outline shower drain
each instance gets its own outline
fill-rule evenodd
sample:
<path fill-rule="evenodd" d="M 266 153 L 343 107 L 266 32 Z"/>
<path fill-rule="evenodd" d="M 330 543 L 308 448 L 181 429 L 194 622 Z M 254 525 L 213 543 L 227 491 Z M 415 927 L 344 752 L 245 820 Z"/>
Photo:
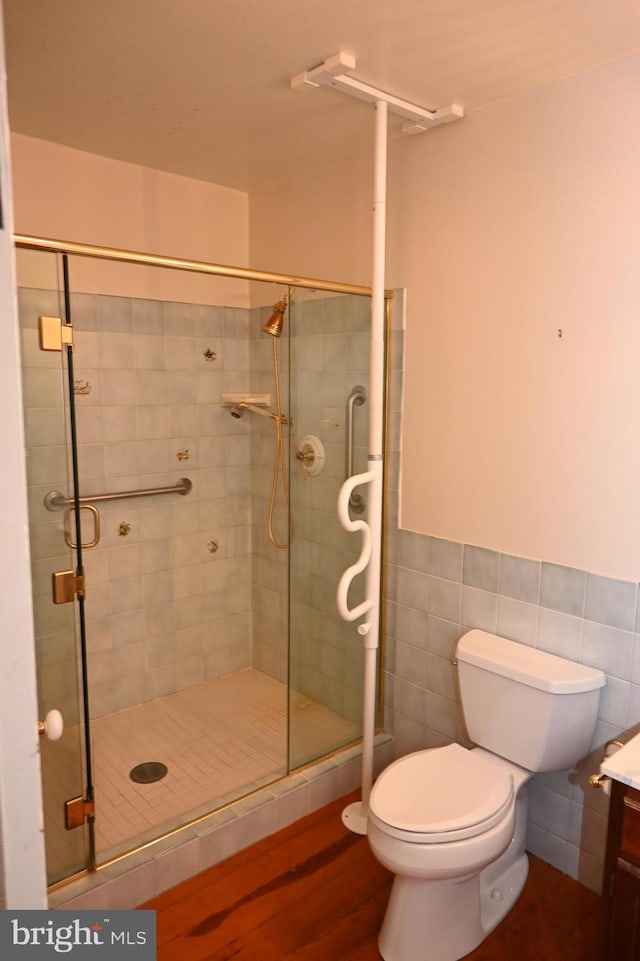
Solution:
<path fill-rule="evenodd" d="M 167 766 L 160 762 L 148 761 L 136 765 L 130 772 L 130 779 L 137 783 L 148 784 L 161 780 L 167 774 L 168 770 Z"/>

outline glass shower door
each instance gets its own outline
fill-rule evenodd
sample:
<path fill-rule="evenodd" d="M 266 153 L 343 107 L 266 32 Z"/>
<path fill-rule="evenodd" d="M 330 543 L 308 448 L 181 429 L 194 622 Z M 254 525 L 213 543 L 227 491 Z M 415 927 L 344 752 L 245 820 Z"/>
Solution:
<path fill-rule="evenodd" d="M 287 288 L 280 280 L 247 290 L 244 278 L 170 280 L 163 272 L 148 286 L 137 282 L 138 264 L 127 265 L 126 277 L 108 270 L 98 280 L 110 293 L 84 291 L 82 267 L 73 259 L 76 350 L 40 351 L 37 330 L 39 317 L 61 317 L 59 336 L 67 335 L 68 283 L 57 283 L 66 266 L 54 254 L 20 252 L 20 288 L 39 681 L 42 710 L 62 709 L 67 726 L 62 740 L 43 744 L 47 852 L 52 883 L 98 861 L 103 864 L 361 737 L 363 649 L 356 627 L 340 620 L 335 607 L 339 577 L 361 552 L 360 538 L 344 532 L 336 514 L 336 497 L 346 475 L 367 469 L 370 298 Z M 83 578 L 85 565 L 96 795 L 101 814 L 94 841 L 92 756 L 90 750 Z M 91 498 L 103 510 L 102 539 L 94 551 L 65 548 L 65 536 L 79 544 L 96 537 L 90 514 Z M 70 577 L 71 604 L 51 604 L 51 577 L 57 571 Z M 70 831 L 62 814 L 71 800 L 80 826 Z M 191 496 L 174 498 L 176 485 L 187 477 Z M 290 443 L 287 470 L 281 460 L 280 436 Z M 361 601 L 363 582 L 355 584 L 349 602 Z M 81 465 L 83 504 L 78 496 L 78 457 Z M 284 328 L 271 323 L 273 313 L 284 317 Z M 79 444 L 73 444 L 76 401 Z M 363 492 L 362 518 L 367 518 L 367 491 Z M 240 409 L 233 398 L 254 398 Z"/>
<path fill-rule="evenodd" d="M 362 733 L 362 717 L 364 654 L 356 624 L 343 622 L 336 610 L 336 588 L 343 571 L 356 561 L 361 549 L 361 537 L 344 532 L 336 511 L 338 493 L 346 476 L 366 471 L 369 421 L 370 297 L 298 290 L 291 306 L 290 350 L 292 431 L 291 436 L 291 509 L 293 534 L 290 547 L 289 746 L 290 769 L 294 769 L 356 740 Z M 367 488 L 358 488 L 361 500 L 354 504 L 352 516 L 367 519 Z M 357 578 L 349 597 L 351 607 L 363 600 L 364 578 Z"/>
<path fill-rule="evenodd" d="M 65 295 L 59 287 L 60 262 L 54 254 L 20 251 L 17 258 L 18 272 L 27 473 L 38 696 L 41 720 L 49 715 L 48 730 L 40 739 L 47 870 L 50 885 L 90 866 L 92 825 L 87 823 L 87 786 L 90 782 L 90 754 L 83 721 L 81 634 L 81 613 L 78 609 L 77 595 L 82 592 L 81 563 L 75 543 L 73 464 L 69 441 L 70 403 L 73 399 L 73 377 L 69 369 L 71 348 L 64 345 L 67 333 Z M 55 719 L 50 712 L 60 711 L 65 725 L 61 738 L 55 739 Z M 57 349 L 41 349 L 41 328 L 50 344 L 59 341 Z"/>

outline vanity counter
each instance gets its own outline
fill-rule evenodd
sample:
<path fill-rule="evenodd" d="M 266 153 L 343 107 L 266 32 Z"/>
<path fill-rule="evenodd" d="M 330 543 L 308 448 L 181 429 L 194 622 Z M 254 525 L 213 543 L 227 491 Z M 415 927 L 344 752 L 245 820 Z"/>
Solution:
<path fill-rule="evenodd" d="M 640 791 L 640 733 L 626 743 L 621 749 L 610 755 L 607 759 L 602 761 L 600 768 L 601 773 L 606 775 L 612 779 Z"/>

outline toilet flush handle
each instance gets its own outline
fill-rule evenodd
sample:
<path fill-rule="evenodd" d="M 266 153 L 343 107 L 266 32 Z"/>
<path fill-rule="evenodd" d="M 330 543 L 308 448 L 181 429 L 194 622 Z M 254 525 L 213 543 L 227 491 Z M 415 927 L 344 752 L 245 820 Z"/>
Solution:
<path fill-rule="evenodd" d="M 605 795 L 610 795 L 611 787 L 611 780 L 607 775 L 595 773 L 589 777 L 589 784 L 593 787 L 602 790 Z"/>

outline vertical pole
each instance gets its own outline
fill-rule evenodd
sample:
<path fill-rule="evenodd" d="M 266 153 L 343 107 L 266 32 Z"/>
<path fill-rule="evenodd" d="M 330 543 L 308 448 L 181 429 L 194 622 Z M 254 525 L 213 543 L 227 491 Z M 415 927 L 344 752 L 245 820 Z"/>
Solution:
<path fill-rule="evenodd" d="M 387 137 L 387 105 L 385 101 L 378 101 L 375 108 L 374 183 L 373 216 L 373 266 L 370 362 L 370 408 L 371 412 L 369 442 L 370 450 L 370 459 L 383 456 L 384 351 L 385 283 L 386 229 Z M 376 518 L 372 517 L 370 523 L 375 522 Z"/>
<path fill-rule="evenodd" d="M 369 504 L 368 521 L 371 531 L 372 551 L 367 573 L 367 598 L 373 602 L 366 621 L 357 630 L 363 636 L 365 657 L 364 674 L 363 715 L 362 800 L 346 808 L 341 816 L 344 824 L 355 833 L 366 835 L 370 795 L 373 782 L 373 764 L 377 669 L 377 654 L 379 643 L 383 475 L 384 358 L 386 215 L 387 148 L 387 102 L 377 101 L 375 111 L 374 182 L 373 211 L 373 270 L 370 357 L 370 414 L 368 467 L 373 476 L 369 489 Z"/>

